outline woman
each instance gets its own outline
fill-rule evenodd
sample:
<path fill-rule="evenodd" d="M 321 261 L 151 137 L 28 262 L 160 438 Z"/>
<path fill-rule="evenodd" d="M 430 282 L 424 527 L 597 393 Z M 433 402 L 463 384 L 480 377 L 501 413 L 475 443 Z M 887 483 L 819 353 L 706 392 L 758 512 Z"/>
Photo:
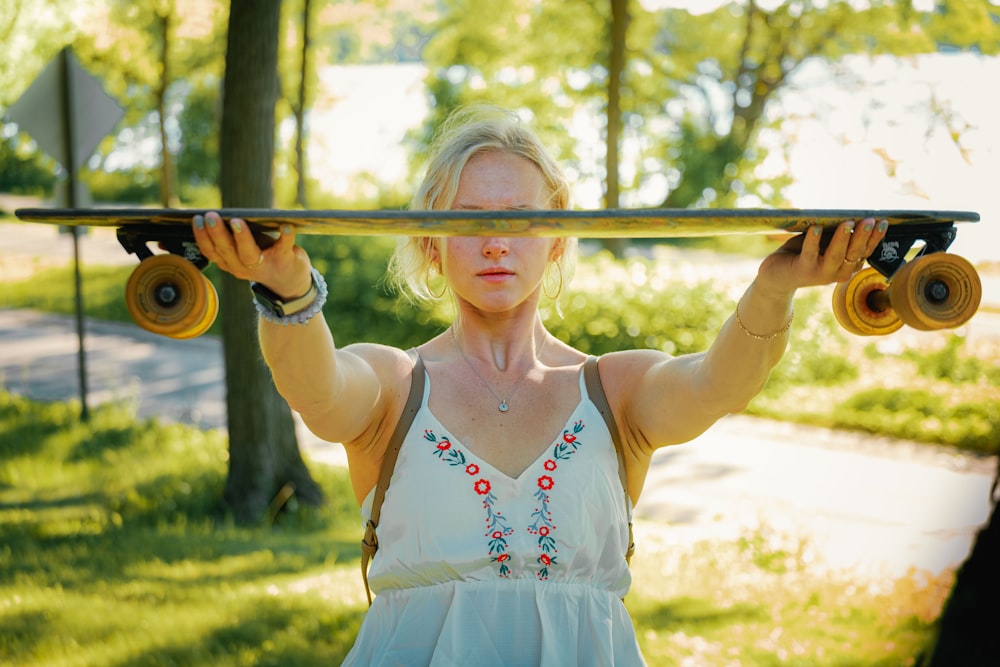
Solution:
<path fill-rule="evenodd" d="M 558 292 L 570 273 L 575 243 L 567 239 L 512 237 L 410 238 L 392 261 L 398 280 L 424 299 L 446 288 L 456 308 L 452 326 L 416 349 L 416 354 L 370 342 L 338 348 L 320 311 L 326 287 L 287 227 L 275 245 L 261 252 L 241 220 L 232 221 L 232 233 L 211 213 L 194 221 L 195 235 L 204 255 L 237 277 L 254 281 L 261 318 L 259 342 L 279 390 L 317 436 L 346 447 L 353 489 L 367 518 L 384 456 L 409 394 L 416 358 L 425 370 L 413 378 L 426 391 L 403 441 L 384 501 L 370 583 L 377 594 L 345 665 L 643 665 L 630 618 L 621 600 L 631 584 L 625 557 L 631 505 L 638 502 L 651 458 L 657 448 L 690 440 L 728 413 L 741 411 L 762 387 L 784 350 L 793 315 L 792 300 L 796 288 L 847 279 L 884 236 L 886 223 L 845 221 L 822 253 L 816 227 L 766 258 L 734 312 L 706 353 L 676 357 L 652 350 L 621 351 L 600 357 L 599 376 L 611 414 L 606 425 L 582 377 L 587 356 L 548 334 L 537 309 L 544 293 Z M 442 133 L 414 202 L 414 209 L 495 210 L 555 209 L 568 207 L 567 181 L 534 135 L 509 114 L 495 111 L 465 114 Z M 620 432 L 622 480 L 612 429 Z"/>

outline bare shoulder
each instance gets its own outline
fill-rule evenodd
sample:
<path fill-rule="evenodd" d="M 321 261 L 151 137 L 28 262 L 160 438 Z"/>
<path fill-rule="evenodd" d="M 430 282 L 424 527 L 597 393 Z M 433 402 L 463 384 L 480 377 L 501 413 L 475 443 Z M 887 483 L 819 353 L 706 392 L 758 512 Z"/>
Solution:
<path fill-rule="evenodd" d="M 602 383 L 620 428 L 631 445 L 647 455 L 658 447 L 687 441 L 705 429 L 718 416 L 703 414 L 703 408 L 694 389 L 700 354 L 673 356 L 654 350 L 634 350 L 602 356 L 600 367 Z"/>
<path fill-rule="evenodd" d="M 370 412 L 371 418 L 366 420 L 366 427 L 354 437 L 343 442 L 347 454 L 349 470 L 355 495 L 359 504 L 376 483 L 388 443 L 403 410 L 409 390 L 414 361 L 406 351 L 385 345 L 363 343 L 346 346 L 341 351 L 345 359 L 353 359 L 371 372 L 379 386 L 378 397 Z"/>
<path fill-rule="evenodd" d="M 640 383 L 650 370 L 663 367 L 676 358 L 659 350 L 643 349 L 638 349 L 609 353 L 601 356 L 599 360 L 599 366 L 602 383 L 609 397 L 620 397 L 632 390 L 638 389 Z"/>
<path fill-rule="evenodd" d="M 407 351 L 391 346 L 373 343 L 356 343 L 343 347 L 340 352 L 356 358 L 369 366 L 383 386 L 391 385 L 397 382 L 407 382 L 414 363 L 412 358 Z"/>

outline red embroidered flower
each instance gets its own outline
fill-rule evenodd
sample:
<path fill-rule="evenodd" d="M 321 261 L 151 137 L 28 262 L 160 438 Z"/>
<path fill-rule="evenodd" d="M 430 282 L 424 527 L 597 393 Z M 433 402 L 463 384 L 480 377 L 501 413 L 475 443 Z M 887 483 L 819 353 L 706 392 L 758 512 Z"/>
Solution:
<path fill-rule="evenodd" d="M 502 532 L 498 530 L 493 532 L 492 537 L 495 539 L 500 539 L 504 536 Z"/>
<path fill-rule="evenodd" d="M 465 468 L 466 473 L 470 475 L 474 475 L 478 474 L 479 470 L 478 465 L 474 464 L 470 464 Z"/>
<path fill-rule="evenodd" d="M 485 495 L 489 493 L 491 489 L 491 485 L 489 481 L 485 479 L 479 479 L 474 486 L 476 492 L 480 495 Z"/>
<path fill-rule="evenodd" d="M 548 527 L 547 526 L 543 526 L 538 529 L 539 534 L 543 537 L 547 536 L 550 532 Z"/>
<path fill-rule="evenodd" d="M 547 554 L 543 553 L 542 553 L 539 558 L 543 565 L 547 566 L 551 564 L 551 560 L 549 556 Z"/>
<path fill-rule="evenodd" d="M 445 438 L 442 438 L 441 441 L 436 444 L 437 449 L 444 451 L 450 449 L 451 445 L 450 441 Z"/>
<path fill-rule="evenodd" d="M 549 459 L 544 462 L 544 469 L 551 472 L 557 469 L 557 463 L 553 459 Z"/>
<path fill-rule="evenodd" d="M 498 555 L 496 559 L 496 561 L 502 563 L 506 561 L 510 558 L 509 554 L 503 553 L 499 555 Z"/>
<path fill-rule="evenodd" d="M 543 476 L 539 477 L 537 482 L 540 489 L 547 491 L 552 489 L 554 485 L 554 480 L 548 474 Z"/>
<path fill-rule="evenodd" d="M 577 439 L 575 435 L 571 434 L 567 431 L 564 431 L 562 438 L 567 443 L 573 443 Z"/>

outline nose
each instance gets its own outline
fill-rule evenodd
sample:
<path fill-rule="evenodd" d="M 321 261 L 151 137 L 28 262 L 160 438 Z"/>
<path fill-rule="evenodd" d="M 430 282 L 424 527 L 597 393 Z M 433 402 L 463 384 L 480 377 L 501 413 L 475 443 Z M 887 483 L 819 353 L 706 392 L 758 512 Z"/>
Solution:
<path fill-rule="evenodd" d="M 509 252 L 509 240 L 502 237 L 489 237 L 484 241 L 482 250 L 484 257 L 495 258 L 505 257 Z"/>

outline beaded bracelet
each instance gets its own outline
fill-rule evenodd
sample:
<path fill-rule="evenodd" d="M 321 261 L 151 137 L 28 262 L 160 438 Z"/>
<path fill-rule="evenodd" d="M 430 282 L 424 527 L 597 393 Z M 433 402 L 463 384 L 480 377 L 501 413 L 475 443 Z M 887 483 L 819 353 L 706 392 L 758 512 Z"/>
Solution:
<path fill-rule="evenodd" d="M 744 299 L 741 298 L 735 310 L 735 319 L 740 329 L 748 336 L 756 340 L 767 341 L 772 340 L 788 332 L 792 325 L 795 313 L 794 314 L 794 307 L 788 319 L 780 329 L 768 335 L 760 335 L 749 330 L 742 321 L 739 314 L 740 307 Z"/>
<path fill-rule="evenodd" d="M 303 309 L 280 317 L 269 310 L 254 297 L 254 304 L 260 317 L 266 321 L 284 326 L 295 325 L 304 325 L 323 309 L 328 297 L 328 288 L 324 277 L 317 269 L 313 268 L 312 274 L 313 285 L 316 289 L 316 296 L 310 305 Z"/>

